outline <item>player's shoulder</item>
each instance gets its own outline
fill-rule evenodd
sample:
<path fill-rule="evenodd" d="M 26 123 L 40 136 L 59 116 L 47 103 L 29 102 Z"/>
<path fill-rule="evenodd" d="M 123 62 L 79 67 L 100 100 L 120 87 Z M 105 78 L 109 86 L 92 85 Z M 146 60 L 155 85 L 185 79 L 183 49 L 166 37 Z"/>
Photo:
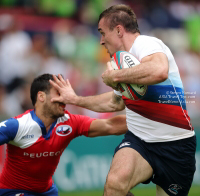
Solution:
<path fill-rule="evenodd" d="M 2 122 L 0 122 L 0 145 L 7 143 L 10 141 L 12 141 L 15 137 L 17 133 L 19 126 L 19 124 L 17 120 L 13 118 L 9 118 L 11 119 L 8 119 Z"/>
<path fill-rule="evenodd" d="M 33 119 L 34 117 L 33 112 L 34 114 L 34 110 L 32 109 L 30 110 L 28 110 L 21 114 L 17 116 L 13 117 L 13 119 L 17 120 L 19 124 L 19 125 L 21 128 L 25 126 L 26 127 L 31 125 L 32 124 L 31 122 L 35 119 Z"/>
<path fill-rule="evenodd" d="M 144 57 L 157 52 L 161 52 L 165 53 L 166 46 L 165 45 L 162 41 L 157 38 L 149 36 L 143 35 L 139 35 L 135 40 L 129 52 L 131 53 L 137 58 L 141 61 Z"/>
<path fill-rule="evenodd" d="M 20 118 L 28 116 L 33 110 L 34 109 L 32 109 L 25 111 L 25 112 L 14 117 L 12 118 L 16 119 L 20 119 Z"/>
<path fill-rule="evenodd" d="M 29 110 L 19 115 L 8 119 L 0 123 L 0 128 L 13 129 L 18 129 L 19 125 L 22 122 L 26 123 L 24 119 L 25 119 L 30 112 L 32 110 Z M 21 120 L 22 118 L 23 120 Z"/>
<path fill-rule="evenodd" d="M 143 35 L 139 35 L 135 40 L 134 44 L 132 44 L 137 46 L 138 45 L 150 43 L 155 42 L 163 43 L 162 40 L 159 39 L 155 37 L 151 36 Z"/>
<path fill-rule="evenodd" d="M 16 119 L 12 118 L 10 118 L 2 122 L 0 122 L 0 127 L 1 131 L 3 129 L 13 129 L 18 128 L 19 123 Z"/>

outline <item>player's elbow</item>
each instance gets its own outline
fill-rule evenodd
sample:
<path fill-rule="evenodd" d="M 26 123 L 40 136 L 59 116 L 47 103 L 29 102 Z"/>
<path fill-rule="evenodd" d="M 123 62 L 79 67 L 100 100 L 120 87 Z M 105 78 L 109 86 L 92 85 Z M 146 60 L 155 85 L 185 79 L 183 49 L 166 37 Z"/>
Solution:
<path fill-rule="evenodd" d="M 127 131 L 127 127 L 115 128 L 117 127 L 112 127 L 108 132 L 109 134 L 107 135 L 121 135 L 126 133 Z"/>
<path fill-rule="evenodd" d="M 156 83 L 154 84 L 163 82 L 168 79 L 169 65 L 168 60 L 165 54 L 164 56 L 163 54 L 162 58 L 157 59 L 159 60 L 153 61 L 154 68 L 155 68 L 152 74 L 153 74 L 152 77 L 153 75 L 153 79 L 155 82 Z"/>
<path fill-rule="evenodd" d="M 162 68 L 160 71 L 160 78 L 161 82 L 163 82 L 168 79 L 169 66 L 168 61 L 165 63 L 163 63 Z"/>
<path fill-rule="evenodd" d="M 164 71 L 166 72 L 163 72 L 161 73 L 159 78 L 159 82 L 164 82 L 168 77 L 168 72 Z"/>
<path fill-rule="evenodd" d="M 105 128 L 107 135 L 116 135 L 117 133 L 116 132 L 116 128 L 114 124 L 109 122 L 108 122 L 106 126 L 105 127 Z"/>
<path fill-rule="evenodd" d="M 119 115 L 115 117 L 114 116 L 111 120 L 110 118 L 109 129 L 109 135 L 119 135 L 124 134 L 126 133 L 128 128 L 127 127 L 126 120 L 126 116 L 124 115 Z"/>
<path fill-rule="evenodd" d="M 168 68 L 165 68 L 158 70 L 156 74 L 155 76 L 154 74 L 154 77 L 155 83 L 159 83 L 164 82 L 167 78 L 168 80 Z"/>

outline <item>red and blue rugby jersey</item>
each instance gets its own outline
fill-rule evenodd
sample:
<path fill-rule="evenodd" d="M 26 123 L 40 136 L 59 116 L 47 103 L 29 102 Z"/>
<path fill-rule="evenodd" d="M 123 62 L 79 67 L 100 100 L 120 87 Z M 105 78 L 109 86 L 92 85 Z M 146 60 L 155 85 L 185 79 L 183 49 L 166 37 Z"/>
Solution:
<path fill-rule="evenodd" d="M 48 133 L 42 121 L 38 118 L 33 110 L 29 110 L 23 114 L 0 123 L 0 145 L 7 143 L 7 153 L 5 163 L 0 178 L 0 189 L 15 189 L 26 190 L 39 193 L 46 192 L 52 185 L 52 177 L 59 162 L 60 157 L 65 148 L 66 148 L 72 139 L 82 135 L 88 136 L 89 126 L 94 119 L 84 116 L 71 114 L 67 111 L 65 111 L 65 115 L 57 119 L 51 126 Z"/>

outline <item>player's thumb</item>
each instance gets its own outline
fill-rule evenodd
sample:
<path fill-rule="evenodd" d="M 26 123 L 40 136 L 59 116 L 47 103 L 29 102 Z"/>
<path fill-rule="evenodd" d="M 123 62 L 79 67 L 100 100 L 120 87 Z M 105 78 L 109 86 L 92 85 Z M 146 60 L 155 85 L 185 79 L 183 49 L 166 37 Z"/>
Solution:
<path fill-rule="evenodd" d="M 107 63 L 107 70 L 113 70 L 112 66 L 110 61 L 108 62 Z"/>
<path fill-rule="evenodd" d="M 58 98 L 53 98 L 52 97 L 51 102 L 62 102 L 64 100 L 60 97 L 56 97 Z"/>

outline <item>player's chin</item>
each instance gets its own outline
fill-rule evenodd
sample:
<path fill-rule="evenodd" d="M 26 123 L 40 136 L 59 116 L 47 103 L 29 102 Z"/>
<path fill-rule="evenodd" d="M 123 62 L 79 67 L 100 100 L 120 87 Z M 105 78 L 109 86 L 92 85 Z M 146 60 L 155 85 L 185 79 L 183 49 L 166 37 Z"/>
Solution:
<path fill-rule="evenodd" d="M 62 115 L 64 115 L 65 108 L 60 108 L 59 114 L 60 113 Z"/>
<path fill-rule="evenodd" d="M 65 108 L 60 106 L 59 107 L 57 111 L 57 113 L 59 116 L 63 116 L 65 111 Z"/>
<path fill-rule="evenodd" d="M 107 50 L 107 52 L 110 56 L 112 59 L 112 55 L 115 54 L 109 51 L 111 50 Z"/>
<path fill-rule="evenodd" d="M 59 111 L 59 114 L 58 112 L 56 116 L 58 117 L 56 118 L 63 117 L 65 113 L 63 112 L 65 111 Z"/>
<path fill-rule="evenodd" d="M 110 56 L 111 59 L 115 53 L 116 52 L 111 51 L 108 51 L 108 52 Z"/>

